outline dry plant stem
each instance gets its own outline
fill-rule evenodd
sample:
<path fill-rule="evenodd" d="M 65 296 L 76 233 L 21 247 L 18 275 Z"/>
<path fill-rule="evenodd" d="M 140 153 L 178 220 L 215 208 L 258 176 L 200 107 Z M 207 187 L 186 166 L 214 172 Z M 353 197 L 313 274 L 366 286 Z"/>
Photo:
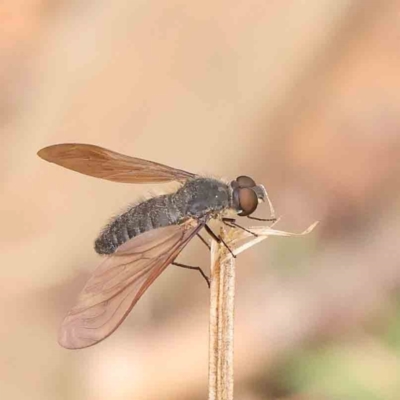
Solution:
<path fill-rule="evenodd" d="M 211 251 L 212 259 L 211 274 L 212 278 L 211 282 L 210 321 L 209 390 L 209 400 L 233 400 L 233 344 L 234 322 L 234 304 L 235 282 L 235 261 L 231 254 L 227 252 L 225 246 L 213 241 Z M 222 230 L 222 235 L 225 240 L 226 236 Z"/>
<path fill-rule="evenodd" d="M 209 400 L 233 400 L 233 355 L 234 319 L 235 260 L 222 243 L 212 241 L 211 250 L 211 277 L 210 300 L 210 319 L 209 368 Z M 317 223 L 313 223 L 307 230 L 299 234 L 291 233 L 272 229 L 272 227 L 259 227 L 249 228 L 259 236 L 255 237 L 246 231 L 238 229 L 232 229 L 227 234 L 221 229 L 221 236 L 236 255 L 246 250 L 270 236 L 298 236 L 307 234 L 313 230 Z M 243 244 L 241 242 L 247 239 L 252 239 Z"/>

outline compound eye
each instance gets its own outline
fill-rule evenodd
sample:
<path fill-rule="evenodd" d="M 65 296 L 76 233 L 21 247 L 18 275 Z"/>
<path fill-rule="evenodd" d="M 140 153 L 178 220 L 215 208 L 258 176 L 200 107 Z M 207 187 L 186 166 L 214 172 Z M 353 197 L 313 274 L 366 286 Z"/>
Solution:
<path fill-rule="evenodd" d="M 241 189 L 237 188 L 236 187 L 233 191 L 233 203 L 234 207 L 236 210 L 241 209 L 240 204 L 239 194 Z"/>
<path fill-rule="evenodd" d="M 239 176 L 236 180 L 238 187 L 243 188 L 250 188 L 256 186 L 256 185 L 255 181 L 251 178 L 247 176 Z"/>
<path fill-rule="evenodd" d="M 256 193 L 252 189 L 248 188 L 243 188 L 239 190 L 239 204 L 240 208 L 242 211 L 238 213 L 238 215 L 243 216 L 247 216 L 253 213 L 256 209 L 258 205 L 258 198 Z"/>

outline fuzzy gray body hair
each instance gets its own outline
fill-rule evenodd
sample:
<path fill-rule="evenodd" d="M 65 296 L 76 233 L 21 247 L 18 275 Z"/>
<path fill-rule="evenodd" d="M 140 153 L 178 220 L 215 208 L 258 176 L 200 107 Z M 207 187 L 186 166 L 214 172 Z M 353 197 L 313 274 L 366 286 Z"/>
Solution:
<path fill-rule="evenodd" d="M 205 222 L 211 218 L 215 218 L 222 212 L 232 207 L 232 190 L 229 184 L 213 178 L 196 178 L 186 182 L 174 193 L 157 196 L 133 206 L 110 222 L 95 241 L 95 251 L 100 254 L 112 254 L 121 245 L 130 239 L 152 229 L 180 224 L 189 218 L 200 219 Z"/>

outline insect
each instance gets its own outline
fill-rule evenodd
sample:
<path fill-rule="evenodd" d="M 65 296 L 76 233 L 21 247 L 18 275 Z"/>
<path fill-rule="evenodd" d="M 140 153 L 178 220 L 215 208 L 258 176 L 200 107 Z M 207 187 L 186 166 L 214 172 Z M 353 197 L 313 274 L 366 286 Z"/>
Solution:
<path fill-rule="evenodd" d="M 194 267 L 174 262 L 178 255 L 193 237 L 197 235 L 208 246 L 207 242 L 198 234 L 204 228 L 216 241 L 223 241 L 220 237 L 214 234 L 207 224 L 211 218 L 218 218 L 231 227 L 247 230 L 236 223 L 236 219 L 226 217 L 228 211 L 257 220 L 270 221 L 275 218 L 265 219 L 251 217 L 259 202 L 268 200 L 264 186 L 256 184 L 250 177 L 241 176 L 229 183 L 217 179 L 204 177 L 157 163 L 120 154 L 97 146 L 85 144 L 58 144 L 41 149 L 37 154 L 43 159 L 83 174 L 116 182 L 131 183 L 158 183 L 176 181 L 180 183 L 179 188 L 173 193 L 153 197 L 133 206 L 110 222 L 95 241 L 95 251 L 106 256 L 91 276 L 79 296 L 76 304 L 68 313 L 61 326 L 58 341 L 63 347 L 71 349 L 83 348 L 96 344 L 107 337 L 116 330 L 145 291 L 164 270 L 170 264 L 192 269 L 197 269 L 210 284 L 209 279 L 199 267 Z"/>

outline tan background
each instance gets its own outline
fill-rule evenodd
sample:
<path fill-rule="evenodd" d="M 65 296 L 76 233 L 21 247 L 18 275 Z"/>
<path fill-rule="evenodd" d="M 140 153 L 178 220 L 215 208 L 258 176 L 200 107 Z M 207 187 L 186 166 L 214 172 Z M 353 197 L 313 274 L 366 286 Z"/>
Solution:
<path fill-rule="evenodd" d="M 89 178 L 43 162 L 35 154 L 43 146 L 63 142 L 91 143 L 191 171 L 233 178 L 244 173 L 265 184 L 282 220 L 280 228 L 299 232 L 316 219 L 322 222 L 315 232 L 305 238 L 269 239 L 238 258 L 235 349 L 236 399 L 399 399 L 400 387 L 400 220 L 399 216 L 400 126 L 400 2 L 363 0 L 222 1 L 86 1 L 4 0 L 0 5 L 1 264 L 0 391 L 2 399 L 25 400 L 203 399 L 207 397 L 208 289 L 198 274 L 170 267 L 151 288 L 117 332 L 100 345 L 81 351 L 66 351 L 56 343 L 57 328 L 98 259 L 92 248 L 93 240 L 108 218 L 148 192 L 150 188 L 117 184 Z M 193 241 L 180 260 L 208 268 L 208 254 L 200 243 Z M 267 215 L 267 207 L 261 207 L 257 215 Z"/>

